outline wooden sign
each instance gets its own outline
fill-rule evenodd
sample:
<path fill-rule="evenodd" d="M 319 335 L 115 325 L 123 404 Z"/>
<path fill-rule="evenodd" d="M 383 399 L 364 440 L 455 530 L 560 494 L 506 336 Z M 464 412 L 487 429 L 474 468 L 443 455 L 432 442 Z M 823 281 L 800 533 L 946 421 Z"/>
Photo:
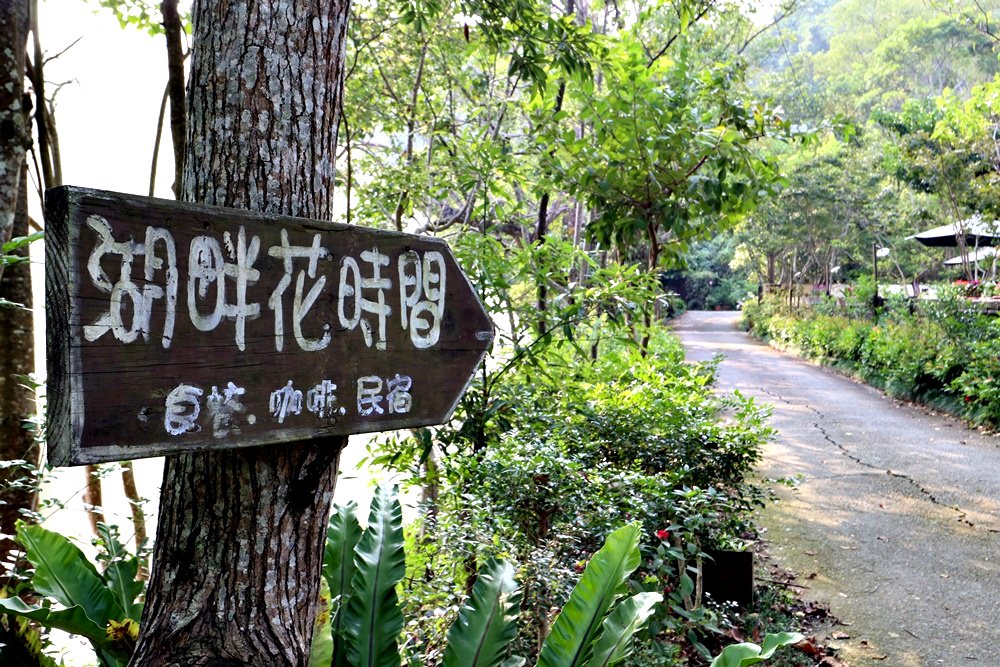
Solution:
<path fill-rule="evenodd" d="M 443 423 L 448 420 L 493 338 L 492 322 L 443 240 L 360 227 L 61 186 L 46 193 L 46 299 L 48 330 L 48 430 L 51 464 L 70 465 L 146 457 L 186 451 L 249 446 Z"/>

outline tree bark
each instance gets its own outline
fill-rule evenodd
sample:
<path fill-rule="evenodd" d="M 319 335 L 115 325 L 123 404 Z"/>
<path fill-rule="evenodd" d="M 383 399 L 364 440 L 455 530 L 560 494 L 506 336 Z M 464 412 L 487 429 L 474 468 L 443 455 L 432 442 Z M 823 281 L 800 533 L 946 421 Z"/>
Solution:
<path fill-rule="evenodd" d="M 306 666 L 318 601 L 324 538 L 343 437 L 326 441 L 168 457 L 162 489 L 154 561 L 138 646 L 131 665 L 236 666 L 245 665 Z M 331 218 L 335 149 L 348 5 L 348 0 L 292 0 L 252 3 L 208 1 L 194 3 L 194 39 L 188 95 L 188 131 L 183 188 L 187 201 L 322 219 Z"/>
<path fill-rule="evenodd" d="M 29 466 L 36 467 L 40 464 L 40 451 L 34 440 L 34 434 L 24 428 L 24 420 L 36 413 L 35 397 L 32 391 L 23 386 L 17 375 L 27 375 L 34 371 L 34 346 L 30 267 L 27 262 L 8 267 L 0 280 L 0 300 L 21 304 L 24 308 L 0 306 L 0 382 L 0 460 L 25 460 Z M 24 518 L 22 511 L 36 509 L 37 489 L 30 470 L 12 466 L 0 471 L 0 562 L 11 562 L 10 553 L 20 549 L 9 536 L 14 536 L 16 520 Z M 28 231 L 27 192 L 27 173 L 22 177 L 12 231 L 13 235 L 26 235 Z M 27 255 L 28 249 L 24 248 L 19 254 Z"/>
<path fill-rule="evenodd" d="M 0 244 L 7 242 L 11 237 L 20 190 L 20 186 L 26 151 L 31 142 L 30 123 L 24 103 L 24 91 L 23 87 L 27 37 L 30 25 L 30 13 L 28 1 L 23 0 L 15 2 L 0 2 L 0 79 Z M 0 265 L 0 277 L 4 270 Z"/>
<path fill-rule="evenodd" d="M 0 2 L 0 245 L 14 236 L 27 234 L 28 226 L 26 192 L 25 153 L 31 142 L 29 109 L 25 105 L 23 88 L 27 37 L 30 25 L 29 2 Z M 0 399 L 0 460 L 26 460 L 32 464 L 38 464 L 38 453 L 31 433 L 23 428 L 23 420 L 35 412 L 34 397 L 14 376 L 32 372 L 34 368 L 34 352 L 31 311 L 0 307 Z M 36 496 L 33 486 L 11 485 L 15 478 L 22 477 L 26 471 L 15 467 L 0 471 L 0 561 L 6 562 L 15 544 L 5 536 L 13 535 L 16 520 L 21 518 L 21 509 L 33 508 Z M 31 308 L 31 289 L 29 265 L 25 263 L 7 268 L 0 266 L 0 298 Z"/>

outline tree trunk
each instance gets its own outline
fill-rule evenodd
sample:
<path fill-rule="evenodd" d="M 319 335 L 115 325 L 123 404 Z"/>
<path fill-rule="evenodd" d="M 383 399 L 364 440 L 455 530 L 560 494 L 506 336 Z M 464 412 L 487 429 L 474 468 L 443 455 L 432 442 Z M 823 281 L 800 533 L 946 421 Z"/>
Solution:
<path fill-rule="evenodd" d="M 7 242 L 11 237 L 19 195 L 26 150 L 30 146 L 31 138 L 28 115 L 24 106 L 23 87 L 27 37 L 29 29 L 29 5 L 27 1 L 0 2 L 0 85 L 0 161 L 0 244 Z M 0 277 L 4 269 L 0 265 Z"/>
<path fill-rule="evenodd" d="M 0 280 L 0 300 L 21 304 L 24 308 L 0 306 L 0 386 L 0 460 L 25 460 L 30 467 L 37 467 L 40 462 L 40 454 L 32 432 L 24 428 L 24 420 L 36 413 L 35 397 L 31 390 L 23 386 L 17 375 L 26 375 L 34 371 L 34 343 L 32 313 L 32 298 L 30 268 L 28 262 L 7 267 Z M 22 511 L 36 508 L 37 490 L 31 469 L 12 466 L 0 470 L 0 562 L 11 562 L 10 551 L 20 549 L 8 536 L 14 536 L 16 520 L 23 518 Z M 27 235 L 28 229 L 26 173 L 20 184 L 21 192 L 12 232 L 15 236 Z M 24 248 L 20 254 L 27 255 L 28 249 Z"/>
<path fill-rule="evenodd" d="M 29 2 L 0 2 L 0 114 L 0 245 L 14 236 L 26 234 L 28 227 L 26 192 L 25 153 L 31 141 L 29 111 L 25 106 L 23 88 L 26 45 L 29 28 Z M 0 399 L 0 460 L 26 460 L 33 464 L 38 464 L 38 453 L 31 433 L 23 428 L 22 420 L 35 412 L 34 397 L 14 376 L 34 371 L 34 353 L 31 312 L 22 309 L 0 307 Z M 9 467 L 0 472 L 0 562 L 6 562 L 14 543 L 5 536 L 14 534 L 14 525 L 23 508 L 33 508 L 36 494 L 33 486 L 11 485 L 15 478 L 22 477 L 26 471 L 17 467 Z M 29 265 L 25 263 L 5 268 L 0 264 L 0 298 L 31 308 L 31 289 Z"/>
<path fill-rule="evenodd" d="M 278 445 L 253 449 L 180 455 L 168 458 L 164 474 L 153 567 L 139 642 L 131 665 L 236 666 L 245 665 L 306 666 L 318 601 L 324 538 L 343 437 L 320 443 Z M 189 201 L 322 219 L 331 218 L 335 147 L 348 5 L 347 0 L 238 3 L 205 0 L 194 5 L 194 41 L 188 95 L 189 116 L 183 192 Z"/>

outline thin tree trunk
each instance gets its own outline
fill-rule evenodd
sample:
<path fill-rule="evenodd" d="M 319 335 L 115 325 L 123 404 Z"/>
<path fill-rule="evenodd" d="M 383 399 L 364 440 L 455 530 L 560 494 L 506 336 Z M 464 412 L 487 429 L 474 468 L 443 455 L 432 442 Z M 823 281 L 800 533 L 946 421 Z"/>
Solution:
<path fill-rule="evenodd" d="M 548 212 L 550 200 L 550 192 L 546 191 L 540 198 L 535 234 L 536 243 L 540 246 L 545 243 L 549 225 Z M 539 313 L 537 324 L 538 335 L 544 335 L 547 331 L 546 313 L 548 304 L 547 285 L 543 277 L 537 286 L 537 301 L 536 306 Z M 554 107 L 553 116 L 561 112 L 566 90 L 566 83 L 563 79 L 559 84 Z M 568 13 L 572 13 L 573 4 L 571 0 Z"/>
<path fill-rule="evenodd" d="M 416 132 L 417 106 L 430 42 L 425 39 L 420 55 L 408 108 L 409 116 L 407 120 L 407 140 L 405 152 L 405 162 L 408 168 L 414 164 L 414 141 Z M 394 223 L 397 231 L 403 231 L 402 220 L 409 197 L 409 190 L 405 189 L 399 196 L 394 214 Z"/>
<path fill-rule="evenodd" d="M 0 469 L 0 562 L 10 562 L 10 553 L 18 548 L 9 536 L 14 535 L 16 521 L 23 518 L 22 512 L 35 510 L 38 489 L 34 484 L 32 467 L 37 468 L 40 462 L 40 451 L 34 440 L 34 433 L 24 428 L 24 421 L 36 413 L 35 398 L 32 391 L 23 386 L 17 376 L 30 374 L 34 369 L 34 343 L 32 313 L 32 296 L 29 263 L 21 263 L 7 268 L 0 280 L 0 300 L 22 304 L 24 308 L 0 307 L 0 387 L 0 459 L 8 461 L 23 460 L 28 464 L 26 468 L 15 466 Z M 12 233 L 19 236 L 28 234 L 27 191 L 27 173 L 22 178 Z M 19 254 L 28 255 L 25 247 Z M 27 172 L 22 162 L 21 170 Z"/>
<path fill-rule="evenodd" d="M 122 464 L 121 474 L 124 492 L 130 506 L 136 548 L 139 552 L 147 539 L 147 528 L 143 505 L 144 501 L 138 491 L 135 479 L 133 461 L 127 461 Z M 148 558 L 144 556 L 140 558 L 140 566 L 138 576 L 139 580 L 147 580 L 149 572 Z"/>
<path fill-rule="evenodd" d="M 655 226 L 651 225 L 647 227 L 647 235 L 649 242 L 649 253 L 647 263 L 647 271 L 650 275 L 654 275 L 658 269 L 659 258 L 661 249 Z M 652 327 L 652 319 L 651 304 L 646 303 L 643 307 L 643 319 L 644 329 L 640 343 L 640 351 L 642 357 L 647 357 Z"/>
<path fill-rule="evenodd" d="M 40 42 L 37 15 L 37 0 L 33 0 L 32 6 L 31 29 L 33 36 L 33 67 L 31 68 L 32 82 L 35 94 L 35 116 L 38 145 L 37 153 L 39 157 L 43 187 L 48 188 L 59 184 L 55 180 L 51 154 L 49 150 L 49 128 L 46 110 L 44 67 L 44 57 Z"/>
<path fill-rule="evenodd" d="M 184 171 L 186 128 L 186 118 L 183 62 L 184 58 L 182 37 L 184 28 L 179 14 L 177 0 L 162 0 L 161 7 L 164 31 L 167 44 L 168 70 L 168 95 L 170 102 L 170 124 L 174 155 L 175 179 L 172 188 L 176 198 L 180 199 L 182 195 L 181 188 Z"/>
<path fill-rule="evenodd" d="M 99 535 L 98 528 L 98 523 L 107 523 L 103 511 L 103 499 L 101 479 L 99 469 L 97 465 L 90 464 L 86 466 L 84 470 L 85 478 L 85 485 L 83 495 L 83 503 L 88 512 L 88 516 L 92 531 L 95 536 Z"/>
<path fill-rule="evenodd" d="M 15 215 L 20 198 L 22 175 L 26 152 L 31 142 L 31 134 L 24 99 L 23 85 L 25 66 L 25 52 L 29 27 L 29 6 L 27 2 L 1 2 L 0 7 L 0 62 L 0 137 L 0 244 L 6 243 L 12 236 Z M 0 265 L 0 278 L 5 268 Z"/>
<path fill-rule="evenodd" d="M 152 197 L 154 196 L 158 158 L 162 136 L 167 103 L 169 92 L 169 82 L 164 89 L 159 110 L 151 161 L 148 196 Z"/>
<path fill-rule="evenodd" d="M 30 24 L 29 2 L 0 2 L 0 115 L 0 244 L 28 232 L 26 153 L 31 141 L 29 111 L 24 102 L 25 51 Z M 22 420 L 34 412 L 34 398 L 14 376 L 33 372 L 34 354 L 31 313 L 20 309 L 0 307 L 0 408 L 0 460 L 23 460 L 38 464 L 38 452 L 31 433 L 23 428 Z M 25 470 L 12 466 L 0 471 L 0 562 L 6 562 L 15 544 L 5 536 L 13 535 L 21 510 L 34 508 L 36 489 L 10 483 L 25 474 Z M 5 268 L 0 265 L 0 298 L 31 308 L 30 274 L 28 263 Z"/>
<path fill-rule="evenodd" d="M 292 444 L 168 457 L 165 467 L 154 556 L 140 638 L 131 665 L 306 666 L 319 594 L 324 539 L 343 437 L 320 443 Z M 334 165 L 348 2 L 319 0 L 237 4 L 207 0 L 194 5 L 194 38 L 188 96 L 188 131 L 183 193 L 188 201 L 322 219 L 331 218 Z"/>

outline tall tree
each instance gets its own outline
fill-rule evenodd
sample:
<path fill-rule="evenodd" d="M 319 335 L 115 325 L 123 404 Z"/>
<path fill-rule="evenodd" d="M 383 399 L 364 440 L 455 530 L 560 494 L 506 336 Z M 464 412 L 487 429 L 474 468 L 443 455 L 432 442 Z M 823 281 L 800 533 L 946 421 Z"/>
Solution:
<path fill-rule="evenodd" d="M 0 435 L 0 459 L 9 463 L 0 470 L 0 561 L 6 568 L 14 565 L 18 548 L 12 539 L 17 521 L 36 504 L 37 493 L 34 483 L 25 483 L 37 468 L 41 454 L 32 433 L 24 428 L 24 420 L 36 412 L 33 393 L 24 387 L 21 378 L 34 370 L 34 350 L 30 271 L 26 261 L 27 247 L 22 247 L 16 255 L 0 252 L 8 257 L 0 260 Z M 30 28 L 31 5 L 28 0 L 0 2 L 0 246 L 28 233 L 26 152 L 31 145 L 30 104 L 24 90 L 27 39 Z M 32 641 L 13 623 L 0 618 L 0 663 L 34 665 L 36 657 L 30 648 Z M 5 577 L 0 586 L 5 588 L 11 581 Z M 24 465 L 13 465 L 17 461 L 24 461 Z"/>
<path fill-rule="evenodd" d="M 327 442 L 175 456 L 168 459 L 164 475 L 152 576 L 133 665 L 306 665 L 319 593 L 323 541 L 343 438 Z M 284 2 L 240 3 L 206 0 L 193 6 L 194 39 L 188 94 L 189 123 L 182 194 L 189 201 L 322 219 L 331 218 L 333 163 L 342 85 L 344 37 L 347 23 L 348 1 L 290 0 Z"/>
<path fill-rule="evenodd" d="M 0 2 L 0 246 L 10 241 L 11 236 L 27 234 L 27 216 L 25 154 L 31 144 L 30 107 L 24 95 L 25 60 L 30 11 L 29 2 Z M 9 461 L 26 459 L 33 443 L 31 434 L 23 429 L 21 421 L 34 411 L 33 396 L 22 387 L 16 376 L 32 372 L 34 363 L 31 313 L 23 309 L 4 305 L 4 301 L 30 306 L 30 277 L 26 262 L 7 267 L 0 259 L 0 345 L 3 353 L 0 357 L 0 459 Z M 5 561 L 13 543 L 8 537 L 14 534 L 14 523 L 20 517 L 19 510 L 33 504 L 33 493 L 22 485 L 11 485 L 12 477 L 24 474 L 20 468 L 12 466 L 0 471 L 0 561 Z"/>
<path fill-rule="evenodd" d="M 19 196 L 26 151 L 31 143 L 29 113 L 24 104 L 24 86 L 26 45 L 29 28 L 30 8 L 27 0 L 19 2 L 0 2 L 0 80 L 0 182 L 0 245 L 10 240 Z M 0 264 L 0 277 L 4 267 Z"/>

